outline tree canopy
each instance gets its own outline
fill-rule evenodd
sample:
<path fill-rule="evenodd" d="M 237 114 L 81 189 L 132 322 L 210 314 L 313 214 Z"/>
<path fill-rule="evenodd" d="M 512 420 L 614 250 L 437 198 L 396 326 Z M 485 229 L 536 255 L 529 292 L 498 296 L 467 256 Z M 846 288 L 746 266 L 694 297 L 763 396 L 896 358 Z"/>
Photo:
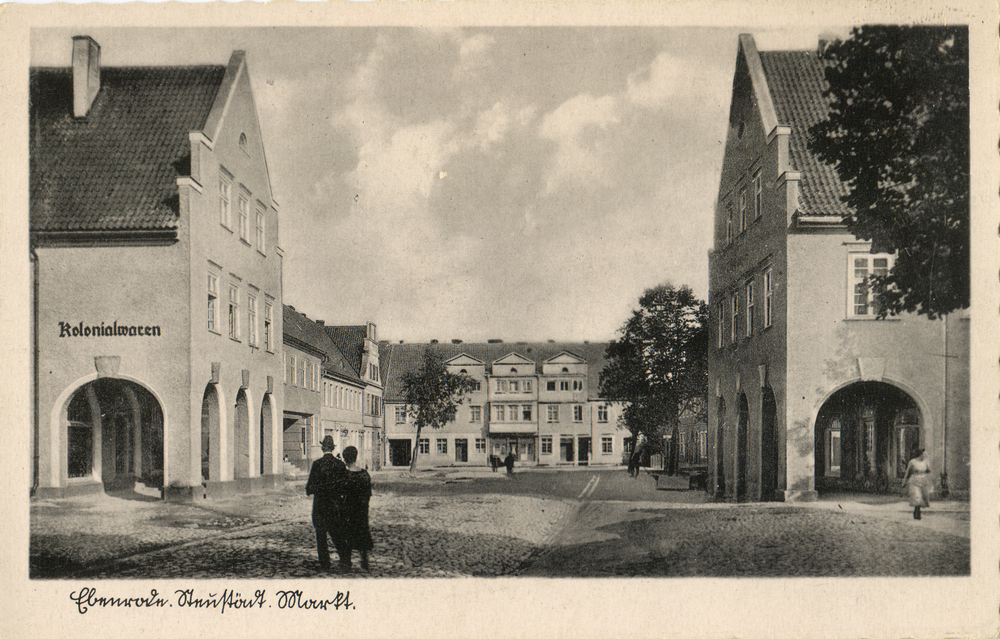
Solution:
<path fill-rule="evenodd" d="M 849 231 L 861 240 L 870 240 L 872 253 L 895 253 L 895 262 L 887 275 L 872 279 L 881 316 L 913 311 L 932 319 L 970 305 L 969 221 L 970 201 L 968 29 L 964 26 L 931 27 L 867 26 L 854 28 L 847 39 L 835 41 L 824 50 L 830 105 L 829 118 L 811 127 L 809 146 L 822 160 L 833 164 L 850 191 L 843 201 L 852 209 L 846 220 Z"/>
<path fill-rule="evenodd" d="M 635 437 L 642 433 L 651 442 L 659 441 L 666 432 L 677 433 L 681 415 L 686 412 L 701 416 L 706 405 L 708 382 L 708 309 L 705 302 L 697 298 L 688 286 L 677 288 L 668 283 L 646 290 L 639 300 L 639 306 L 619 330 L 621 337 L 609 344 L 606 354 L 608 362 L 601 375 L 601 395 L 611 400 L 626 402 L 619 423 Z"/>
<path fill-rule="evenodd" d="M 476 381 L 464 374 L 455 374 L 448 372 L 442 358 L 428 347 L 424 353 L 424 357 L 421 368 L 417 371 L 406 372 L 402 377 L 403 392 L 405 397 L 407 414 L 416 426 L 416 440 L 418 445 L 423 428 L 440 428 L 455 419 L 458 405 L 462 403 L 462 396 L 476 388 Z M 410 466 L 411 472 L 416 468 L 419 445 L 413 449 Z"/>

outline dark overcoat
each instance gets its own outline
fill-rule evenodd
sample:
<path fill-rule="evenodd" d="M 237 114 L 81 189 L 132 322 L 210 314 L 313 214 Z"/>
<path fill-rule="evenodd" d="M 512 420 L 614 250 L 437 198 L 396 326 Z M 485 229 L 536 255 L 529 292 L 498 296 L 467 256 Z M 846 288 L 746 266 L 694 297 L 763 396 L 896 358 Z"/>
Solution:
<path fill-rule="evenodd" d="M 348 470 L 345 475 L 346 479 L 344 486 L 344 537 L 348 545 L 353 549 L 367 551 L 374 547 L 369 525 L 369 504 L 372 492 L 370 474 L 365 470 L 354 471 Z"/>
<path fill-rule="evenodd" d="M 342 507 L 343 483 L 347 472 L 345 463 L 330 453 L 326 453 L 319 459 L 313 462 L 306 486 L 306 495 L 314 495 L 312 517 L 314 527 L 319 530 L 337 531 L 341 527 L 343 518 Z"/>

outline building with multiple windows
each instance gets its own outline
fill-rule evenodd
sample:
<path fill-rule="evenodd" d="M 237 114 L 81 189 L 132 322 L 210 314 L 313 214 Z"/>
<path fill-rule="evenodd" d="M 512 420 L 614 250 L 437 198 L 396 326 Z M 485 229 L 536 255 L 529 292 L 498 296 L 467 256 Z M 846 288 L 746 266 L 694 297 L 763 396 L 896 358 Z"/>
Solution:
<path fill-rule="evenodd" d="M 408 466 L 414 447 L 428 465 L 485 465 L 492 454 L 502 458 L 512 451 L 518 464 L 553 465 L 621 464 L 629 435 L 616 424 L 622 407 L 599 396 L 600 372 L 604 368 L 607 343 L 526 343 L 506 344 L 496 341 L 487 343 L 381 344 L 382 359 L 386 366 L 385 403 L 389 418 L 386 426 L 387 466 Z M 465 396 L 454 421 L 441 429 L 424 429 L 418 442 L 415 427 L 407 415 L 402 380 L 405 373 L 420 370 L 426 349 L 432 349 L 444 359 L 448 372 L 468 375 L 478 382 L 477 389 Z"/>
<path fill-rule="evenodd" d="M 752 36 L 743 34 L 739 40 L 726 146 L 714 223 L 715 244 L 710 256 L 709 462 L 712 485 L 718 494 L 732 500 L 814 499 L 818 491 L 842 489 L 881 491 L 897 486 L 914 448 L 928 449 L 937 482 L 960 494 L 969 488 L 969 318 L 963 312 L 935 321 L 909 314 L 880 320 L 868 278 L 891 269 L 893 255 L 872 254 L 869 243 L 856 240 L 843 225 L 845 187 L 832 166 L 824 164 L 807 149 L 808 128 L 827 114 L 823 63 L 817 51 L 758 51 Z"/>
<path fill-rule="evenodd" d="M 313 461 L 321 456 L 320 442 L 327 435 L 334 437 L 338 456 L 345 447 L 353 445 L 359 449 L 359 463 L 372 469 L 380 468 L 380 448 L 382 439 L 381 406 L 381 382 L 372 378 L 378 375 L 378 359 L 365 356 L 364 348 L 375 348 L 376 327 L 373 323 L 362 327 L 327 327 L 324 321 L 310 319 L 287 304 L 284 308 L 284 374 L 285 402 L 283 413 L 283 457 L 285 462 L 303 471 L 308 471 Z M 345 352 L 362 355 L 353 363 Z"/>
<path fill-rule="evenodd" d="M 101 68 L 99 45 L 87 36 L 74 37 L 71 68 L 32 68 L 30 75 L 30 220 L 34 362 L 33 482 L 36 495 L 57 496 L 138 486 L 168 497 L 185 498 L 277 486 L 281 483 L 280 427 L 282 346 L 281 282 L 282 254 L 278 244 L 278 209 L 272 197 L 260 128 L 243 52 L 234 52 L 226 66 Z"/>

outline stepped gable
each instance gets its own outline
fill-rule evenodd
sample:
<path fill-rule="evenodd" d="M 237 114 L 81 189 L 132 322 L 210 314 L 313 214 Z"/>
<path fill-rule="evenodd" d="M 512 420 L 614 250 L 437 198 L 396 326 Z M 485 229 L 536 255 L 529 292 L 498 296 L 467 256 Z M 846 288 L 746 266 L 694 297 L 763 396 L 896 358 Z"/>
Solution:
<path fill-rule="evenodd" d="M 792 167 L 801 173 L 799 196 L 800 212 L 806 215 L 824 215 L 842 217 L 848 213 L 848 209 L 841 199 L 848 194 L 847 187 L 840 179 L 833 165 L 823 162 L 808 149 L 809 128 L 827 117 L 830 102 L 822 94 L 828 87 L 823 71 L 827 65 L 815 51 L 762 51 L 759 55 L 779 124 L 790 126 L 789 151 Z"/>
<path fill-rule="evenodd" d="M 168 231 L 177 229 L 179 205 L 176 178 L 190 174 L 190 151 L 189 132 L 203 129 L 227 67 L 214 65 L 183 67 L 106 67 L 101 70 L 101 88 L 86 118 L 73 117 L 72 69 L 68 68 L 33 68 L 30 72 L 30 228 L 32 232 L 132 231 Z"/>

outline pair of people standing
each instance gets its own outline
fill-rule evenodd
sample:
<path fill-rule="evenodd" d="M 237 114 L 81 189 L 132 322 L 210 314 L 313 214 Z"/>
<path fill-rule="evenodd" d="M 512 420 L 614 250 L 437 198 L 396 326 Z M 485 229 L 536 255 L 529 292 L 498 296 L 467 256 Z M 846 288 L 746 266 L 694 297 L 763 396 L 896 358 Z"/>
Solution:
<path fill-rule="evenodd" d="M 313 463 L 306 485 L 306 494 L 314 496 L 312 518 L 316 533 L 318 557 L 321 568 L 325 570 L 330 567 L 328 537 L 332 539 L 338 555 L 341 570 L 350 571 L 352 567 L 352 552 L 357 549 L 360 553 L 360 565 L 365 571 L 370 570 L 368 553 L 373 547 L 369 524 L 369 505 L 371 494 L 371 479 L 367 471 L 357 466 L 357 449 L 351 445 L 343 450 L 343 462 L 332 454 L 336 446 L 332 437 L 328 435 L 320 442 L 324 455 Z"/>

